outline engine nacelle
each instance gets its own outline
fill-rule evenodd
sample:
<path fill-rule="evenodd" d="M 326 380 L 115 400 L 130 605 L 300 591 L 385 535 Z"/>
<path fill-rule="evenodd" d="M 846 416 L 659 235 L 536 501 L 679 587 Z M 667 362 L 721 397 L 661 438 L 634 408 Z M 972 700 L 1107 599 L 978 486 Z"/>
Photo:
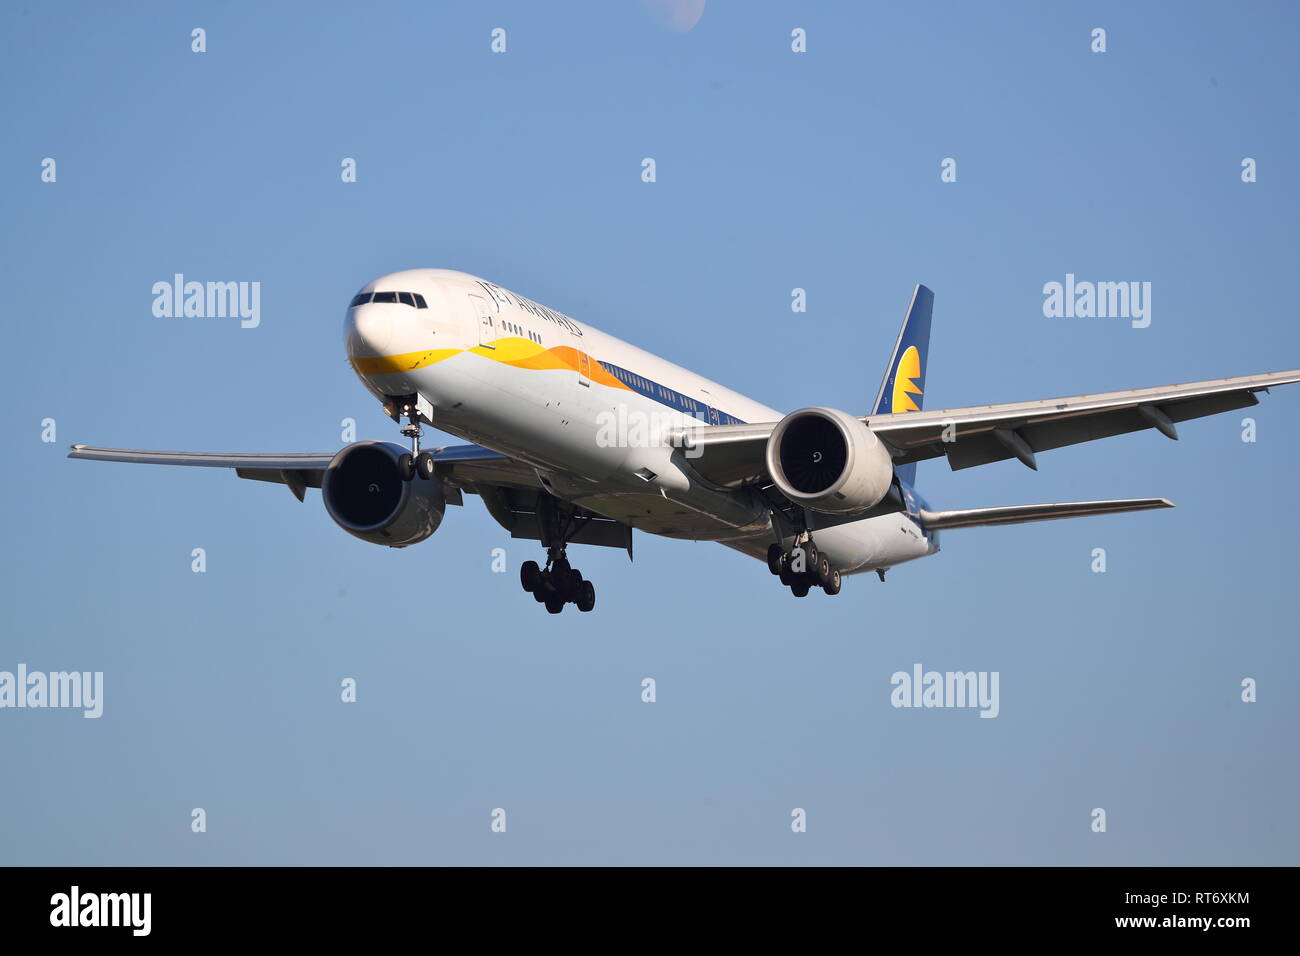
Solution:
<path fill-rule="evenodd" d="M 869 509 L 881 501 L 889 491 L 894 475 L 891 455 L 877 437 L 855 417 L 835 409 L 812 407 L 794 411 L 780 421 L 769 438 L 766 450 L 767 469 L 778 489 L 794 503 L 816 511 L 834 514 L 853 514 Z"/>
<path fill-rule="evenodd" d="M 330 517 L 343 529 L 367 542 L 399 548 L 415 544 L 430 537 L 440 525 L 446 505 L 440 481 L 436 478 L 427 480 L 417 476 L 406 481 L 400 467 L 400 458 L 407 450 L 391 442 L 361 441 L 348 445 L 338 452 L 327 467 L 322 480 L 322 497 Z"/>

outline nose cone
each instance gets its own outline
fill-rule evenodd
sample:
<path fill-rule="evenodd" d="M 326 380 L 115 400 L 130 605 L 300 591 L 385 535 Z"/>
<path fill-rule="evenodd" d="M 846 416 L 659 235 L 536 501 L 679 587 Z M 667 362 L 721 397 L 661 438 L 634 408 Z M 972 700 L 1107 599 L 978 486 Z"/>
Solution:
<path fill-rule="evenodd" d="M 345 324 L 345 339 L 349 358 L 370 358 L 384 355 L 389 347 L 393 332 L 394 319 L 391 307 L 385 305 L 365 304 L 350 309 Z"/>

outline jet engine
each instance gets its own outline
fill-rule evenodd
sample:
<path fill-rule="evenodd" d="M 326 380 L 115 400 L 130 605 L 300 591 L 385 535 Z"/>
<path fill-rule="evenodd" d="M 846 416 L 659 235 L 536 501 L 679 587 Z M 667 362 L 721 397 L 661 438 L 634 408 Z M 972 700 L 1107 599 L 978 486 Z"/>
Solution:
<path fill-rule="evenodd" d="M 321 485 L 322 497 L 330 517 L 344 530 L 367 542 L 399 548 L 418 543 L 430 537 L 441 523 L 446 505 L 439 478 L 425 479 L 417 475 L 408 479 L 403 471 L 401 459 L 408 451 L 399 445 L 387 442 L 363 441 L 348 445 L 337 453 L 326 468 Z"/>
<path fill-rule="evenodd" d="M 890 453 L 866 425 L 847 413 L 829 408 L 813 407 L 794 411 L 781 420 L 770 435 L 766 449 L 767 470 L 777 488 L 794 503 L 815 511 L 834 514 L 854 514 L 871 508 L 882 500 L 890 490 L 894 472 Z"/>

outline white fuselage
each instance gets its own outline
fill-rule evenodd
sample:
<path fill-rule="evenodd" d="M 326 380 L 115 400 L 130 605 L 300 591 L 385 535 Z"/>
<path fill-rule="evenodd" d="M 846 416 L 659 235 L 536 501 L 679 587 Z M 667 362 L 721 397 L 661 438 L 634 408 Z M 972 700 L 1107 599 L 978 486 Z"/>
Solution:
<path fill-rule="evenodd" d="M 665 441 L 668 431 L 685 426 L 776 422 L 782 413 L 603 332 L 473 276 L 450 270 L 422 269 L 395 273 L 370 282 L 357 297 L 377 299 L 349 308 L 344 328 L 349 361 L 369 391 L 382 401 L 391 396 L 418 395 L 421 414 L 433 426 L 531 465 L 551 494 L 649 533 L 689 539 L 718 541 L 760 558 L 777 539 L 768 504 L 747 487 L 716 487 L 696 477 L 683 453 Z M 896 513 L 815 530 L 817 545 L 843 574 L 881 569 L 932 553 L 938 547 L 907 514 Z"/>

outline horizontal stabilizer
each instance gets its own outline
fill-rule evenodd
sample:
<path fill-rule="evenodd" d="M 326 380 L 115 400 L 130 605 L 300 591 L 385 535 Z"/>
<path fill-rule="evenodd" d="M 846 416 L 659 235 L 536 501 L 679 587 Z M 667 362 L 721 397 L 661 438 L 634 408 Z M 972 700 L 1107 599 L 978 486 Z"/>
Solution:
<path fill-rule="evenodd" d="M 934 512 L 922 510 L 919 515 L 923 527 L 928 531 L 981 526 L 1002 525 L 1174 507 L 1173 503 L 1163 498 L 1129 499 L 1021 505 L 987 508 L 941 511 Z"/>

